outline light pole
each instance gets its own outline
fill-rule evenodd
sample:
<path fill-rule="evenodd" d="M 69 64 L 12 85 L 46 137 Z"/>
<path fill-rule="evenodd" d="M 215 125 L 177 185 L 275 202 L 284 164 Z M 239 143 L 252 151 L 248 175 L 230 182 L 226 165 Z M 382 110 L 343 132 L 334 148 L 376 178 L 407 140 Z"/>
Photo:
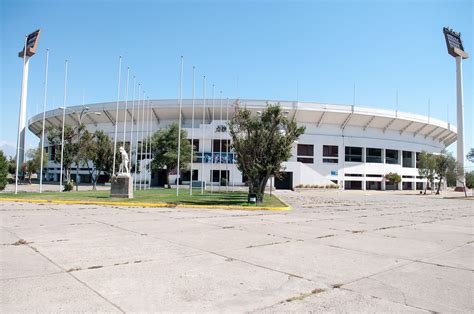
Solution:
<path fill-rule="evenodd" d="M 18 55 L 21 58 L 23 58 L 23 72 L 20 105 L 18 125 L 16 157 L 16 164 L 15 187 L 15 194 L 19 193 L 18 192 L 18 183 L 19 169 L 22 165 L 24 160 L 25 148 L 24 150 L 25 142 L 25 138 L 27 106 L 27 91 L 29 67 L 29 59 L 35 54 L 41 30 L 39 29 L 25 37 L 23 49 Z"/>
<path fill-rule="evenodd" d="M 457 161 L 460 168 L 464 170 L 464 131 L 463 122 L 464 113 L 462 71 L 462 59 L 469 59 L 469 54 L 465 52 L 461 38 L 461 34 L 452 30 L 444 26 L 443 31 L 448 51 L 448 53 L 456 59 L 456 85 L 457 107 Z M 456 191 L 465 191 L 465 179 L 463 175 L 457 180 L 456 187 Z"/>

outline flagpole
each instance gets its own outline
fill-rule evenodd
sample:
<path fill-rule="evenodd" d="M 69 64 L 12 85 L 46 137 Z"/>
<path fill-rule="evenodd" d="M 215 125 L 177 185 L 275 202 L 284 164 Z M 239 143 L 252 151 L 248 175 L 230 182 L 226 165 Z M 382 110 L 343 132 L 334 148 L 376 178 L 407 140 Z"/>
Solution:
<path fill-rule="evenodd" d="M 226 186 L 226 192 L 228 192 L 228 188 L 230 180 L 230 173 L 228 163 L 229 165 L 229 149 L 230 139 L 226 139 L 226 174 L 228 177 L 227 183 Z M 227 98 L 226 105 L 226 119 L 227 123 L 228 124 L 229 114 L 228 116 L 229 98 Z M 227 125 L 226 130 L 226 134 L 228 131 L 228 125 Z"/>
<path fill-rule="evenodd" d="M 195 66 L 193 66 L 192 81 L 192 121 L 191 142 L 191 155 L 190 164 L 191 162 L 190 171 L 190 187 L 189 191 L 190 195 L 192 195 L 192 191 L 193 185 L 192 187 L 193 177 L 193 162 L 194 142 L 194 118 L 195 110 L 194 112 L 195 106 Z"/>
<path fill-rule="evenodd" d="M 67 77 L 68 61 L 66 58 L 65 63 L 65 68 L 64 89 L 64 95 L 63 104 L 62 129 L 61 150 L 60 172 L 60 178 L 59 191 L 62 192 L 63 176 L 63 165 L 64 145 L 64 137 L 65 117 L 66 106 L 67 88 Z"/>
<path fill-rule="evenodd" d="M 182 94 L 183 74 L 183 56 L 181 56 L 181 66 L 180 77 L 179 98 L 179 111 L 178 115 L 179 115 L 178 136 L 178 146 L 177 167 L 177 178 L 176 195 L 179 196 L 179 189 L 180 169 L 180 160 L 181 140 L 181 126 L 182 120 L 181 122 L 182 110 Z"/>
<path fill-rule="evenodd" d="M 126 87 L 125 106 L 124 115 L 123 134 L 123 142 L 122 147 L 126 150 L 125 144 L 126 138 L 126 130 L 128 107 L 128 99 L 129 85 L 129 81 L 130 67 L 127 67 L 127 74 Z"/>
<path fill-rule="evenodd" d="M 44 94 L 43 109 L 42 130 L 41 144 L 40 147 L 41 151 L 40 170 L 40 178 L 39 193 L 42 193 L 43 170 L 44 150 L 44 143 L 45 121 L 45 116 L 47 99 L 47 95 L 48 73 L 48 69 L 49 53 L 49 49 L 47 49 L 46 52 L 46 60 L 45 73 Z"/>
<path fill-rule="evenodd" d="M 140 111 L 141 97 L 141 85 L 139 82 L 138 87 L 138 91 L 137 110 L 137 117 L 136 122 L 137 120 L 136 133 L 136 140 L 135 151 L 136 149 L 135 158 L 135 166 L 134 177 L 135 175 L 134 186 L 135 190 L 137 190 L 138 170 L 138 148 L 139 128 Z"/>
<path fill-rule="evenodd" d="M 222 147 L 223 133 L 221 129 L 220 135 L 219 152 L 219 181 L 218 185 L 219 191 L 221 191 L 222 169 Z M 220 91 L 220 123 L 222 123 L 222 113 L 223 109 L 222 104 L 222 91 Z"/>
<path fill-rule="evenodd" d="M 150 109 L 151 107 L 150 102 L 151 104 L 149 97 L 147 97 L 147 113 L 146 132 L 146 143 L 145 156 L 147 157 L 148 165 L 149 163 L 149 157 L 150 139 L 149 134 L 150 134 L 149 130 L 150 128 L 150 118 L 151 114 Z M 145 189 L 149 189 L 148 171 L 147 171 L 145 179 Z"/>
<path fill-rule="evenodd" d="M 122 56 L 119 56 L 119 62 L 118 77 L 117 98 L 116 107 L 115 124 L 114 139 L 113 160 L 113 168 L 112 177 L 116 176 L 115 175 L 116 152 L 117 137 L 118 119 L 118 111 L 120 95 L 121 74 L 121 72 Z"/>
<path fill-rule="evenodd" d="M 151 147 L 152 141 L 151 141 L 153 133 L 152 131 L 153 129 L 153 117 L 152 100 L 150 100 L 149 107 L 149 115 L 150 113 L 149 122 L 149 133 L 148 131 L 149 137 L 149 153 L 148 151 L 149 159 L 149 164 L 148 162 L 149 168 L 149 174 L 148 189 L 152 189 L 151 188 L 152 170 L 151 165 L 153 159 L 152 156 L 152 145 Z"/>
<path fill-rule="evenodd" d="M 204 153 L 205 129 L 205 122 L 206 102 L 206 78 L 207 77 L 203 76 L 203 110 L 202 123 L 201 130 L 202 134 L 201 153 L 201 159 L 202 157 L 201 164 L 201 194 L 203 194 L 204 190 L 204 184 L 205 180 L 204 175 L 204 169 L 205 157 Z"/>
<path fill-rule="evenodd" d="M 130 146 L 129 155 L 129 168 L 131 174 L 132 172 L 131 170 L 132 168 L 133 140 L 134 119 L 135 104 L 136 86 L 136 78 L 137 77 L 133 76 L 133 88 L 132 105 L 131 124 Z M 133 177 L 132 180 L 134 180 Z"/>
<path fill-rule="evenodd" d="M 143 169 L 143 156 L 144 136 L 144 130 L 145 110 L 145 91 L 143 91 L 142 94 L 142 109 L 141 128 L 141 134 L 140 139 L 141 137 L 140 154 L 140 172 L 139 179 L 140 177 L 139 186 L 140 191 L 142 188 L 143 172 L 142 167 Z"/>
<path fill-rule="evenodd" d="M 214 155 L 214 148 L 213 141 L 214 135 L 214 131 L 211 127 L 211 179 L 210 177 L 211 186 L 211 193 L 213 193 L 213 173 Z M 213 127 L 214 123 L 214 115 L 215 111 L 214 104 L 214 90 L 215 86 L 213 83 L 212 88 L 212 125 L 210 126 Z"/>

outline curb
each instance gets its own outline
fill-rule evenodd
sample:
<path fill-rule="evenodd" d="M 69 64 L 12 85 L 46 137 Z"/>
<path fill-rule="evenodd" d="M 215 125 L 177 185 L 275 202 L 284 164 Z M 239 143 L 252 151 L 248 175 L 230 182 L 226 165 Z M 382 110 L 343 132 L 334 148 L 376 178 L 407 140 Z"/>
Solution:
<path fill-rule="evenodd" d="M 241 210 L 248 210 L 252 211 L 257 210 L 284 211 L 290 210 L 292 208 L 290 206 L 280 207 L 240 206 L 224 205 L 193 205 L 170 203 L 155 203 L 133 202 L 94 201 L 65 200 L 53 200 L 31 199 L 9 198 L 1 198 L 0 196 L 0 201 L 22 202 L 31 203 L 42 203 L 65 204 L 97 205 L 113 205 L 118 206 L 137 207 L 160 207 L 183 208 L 199 208 L 218 209 Z"/>

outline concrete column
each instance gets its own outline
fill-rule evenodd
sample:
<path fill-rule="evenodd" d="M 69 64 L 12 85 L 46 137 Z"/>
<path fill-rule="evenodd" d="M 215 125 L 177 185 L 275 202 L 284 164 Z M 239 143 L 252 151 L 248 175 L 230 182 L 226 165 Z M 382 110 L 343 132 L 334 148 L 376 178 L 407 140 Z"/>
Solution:
<path fill-rule="evenodd" d="M 463 95 L 462 72 L 462 57 L 457 55 L 456 60 L 456 83 L 457 105 L 457 161 L 460 168 L 464 169 L 464 157 L 465 159 L 464 150 L 463 119 L 464 114 L 463 112 L 464 108 L 463 101 Z M 456 184 L 457 187 L 463 187 L 465 179 L 464 177 L 459 179 Z"/>

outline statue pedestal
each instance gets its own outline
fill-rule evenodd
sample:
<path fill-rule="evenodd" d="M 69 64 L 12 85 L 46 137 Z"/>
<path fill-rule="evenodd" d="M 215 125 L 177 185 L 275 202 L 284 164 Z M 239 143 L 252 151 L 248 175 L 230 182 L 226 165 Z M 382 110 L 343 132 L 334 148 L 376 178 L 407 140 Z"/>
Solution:
<path fill-rule="evenodd" d="M 123 173 L 117 175 L 117 176 L 112 178 L 111 187 L 111 192 L 110 197 L 125 198 L 133 198 L 133 182 L 132 178 L 129 174 Z"/>

